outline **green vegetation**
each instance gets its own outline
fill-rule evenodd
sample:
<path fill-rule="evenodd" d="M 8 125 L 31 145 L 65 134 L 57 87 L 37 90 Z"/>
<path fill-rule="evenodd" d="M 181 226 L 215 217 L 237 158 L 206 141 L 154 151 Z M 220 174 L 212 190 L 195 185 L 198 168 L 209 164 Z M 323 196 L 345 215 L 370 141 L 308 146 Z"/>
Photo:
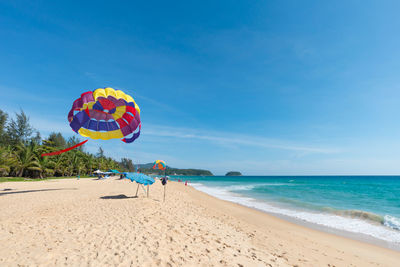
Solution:
<path fill-rule="evenodd" d="M 197 176 L 213 176 L 213 175 L 210 171 L 206 170 L 198 169 L 184 169 L 172 168 L 167 166 L 167 168 L 165 172 L 167 175 L 176 175 Z M 156 170 L 152 169 L 153 163 L 149 163 L 147 164 L 140 165 L 140 170 L 142 173 L 149 174 L 153 174 L 164 175 L 164 170 Z"/>
<path fill-rule="evenodd" d="M 77 179 L 77 176 L 66 176 L 62 177 L 48 177 L 41 179 L 28 178 L 20 177 L 0 177 L 0 183 L 3 182 L 10 182 L 29 181 L 39 181 L 57 179 L 68 179 L 72 178 Z M 80 176 L 80 179 L 87 178 L 94 178 L 87 175 L 83 176 Z"/>
<path fill-rule="evenodd" d="M 27 179 L 28 178 L 18 177 L 0 177 L 0 182 L 11 182 L 22 181 L 26 181 Z"/>
<path fill-rule="evenodd" d="M 242 176 L 242 174 L 240 172 L 236 171 L 232 171 L 228 172 L 224 175 L 227 176 Z"/>
<path fill-rule="evenodd" d="M 47 139 L 42 140 L 40 133 L 33 128 L 29 122 L 29 117 L 22 110 L 15 115 L 15 119 L 9 120 L 8 114 L 0 110 L 0 175 L 5 177 L 0 178 L 0 181 L 17 181 L 28 180 L 24 178 L 38 178 L 43 179 L 47 177 L 57 178 L 83 176 L 91 174 L 96 169 L 104 170 L 113 169 L 117 169 L 121 171 L 133 171 L 133 162 L 129 159 L 124 159 L 120 162 L 105 156 L 102 147 L 99 148 L 99 152 L 95 155 L 85 152 L 83 146 L 65 153 L 56 156 L 46 157 L 41 157 L 41 154 L 60 150 L 74 145 L 80 142 L 79 138 L 74 136 L 66 140 L 61 133 L 51 133 Z"/>
<path fill-rule="evenodd" d="M 182 169 L 170 168 L 172 169 L 167 169 L 167 174 L 172 175 L 179 175 L 196 176 L 213 176 L 213 175 L 209 170 L 195 169 Z"/>

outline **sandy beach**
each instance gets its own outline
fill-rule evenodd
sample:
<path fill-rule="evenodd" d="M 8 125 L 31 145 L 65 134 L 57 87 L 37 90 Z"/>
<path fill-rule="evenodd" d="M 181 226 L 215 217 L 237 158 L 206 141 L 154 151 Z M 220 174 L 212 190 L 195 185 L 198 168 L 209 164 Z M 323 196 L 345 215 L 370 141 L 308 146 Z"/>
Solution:
<path fill-rule="evenodd" d="M 144 191 L 139 188 L 139 197 L 135 198 L 136 184 L 129 181 L 111 178 L 106 180 L 76 179 L 51 180 L 36 182 L 9 182 L 0 184 L 0 266 L 58 266 L 62 265 L 75 266 L 398 266 L 400 259 L 400 252 L 357 241 L 297 225 L 258 211 L 211 197 L 188 186 L 172 182 L 168 183 L 166 203 L 162 201 L 162 187 L 159 181 L 150 187 L 150 197 L 146 198 Z"/>

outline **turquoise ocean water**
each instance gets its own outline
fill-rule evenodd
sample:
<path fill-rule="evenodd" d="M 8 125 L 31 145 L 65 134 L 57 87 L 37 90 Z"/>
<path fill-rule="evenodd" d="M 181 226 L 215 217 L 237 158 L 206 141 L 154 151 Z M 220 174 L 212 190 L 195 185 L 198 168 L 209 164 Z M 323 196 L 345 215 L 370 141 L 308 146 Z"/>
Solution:
<path fill-rule="evenodd" d="M 271 213 L 284 215 L 307 222 L 345 231 L 367 235 L 400 246 L 400 176 L 246 176 L 234 177 L 216 176 L 208 177 L 192 176 L 190 177 L 178 177 L 183 180 L 189 180 L 189 184 L 197 189 L 213 196 Z"/>

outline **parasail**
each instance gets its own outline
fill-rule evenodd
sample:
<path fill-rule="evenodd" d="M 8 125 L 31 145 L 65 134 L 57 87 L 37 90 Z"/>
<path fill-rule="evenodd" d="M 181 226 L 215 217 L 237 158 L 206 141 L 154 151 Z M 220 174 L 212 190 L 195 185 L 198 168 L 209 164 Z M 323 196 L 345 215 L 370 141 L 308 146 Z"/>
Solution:
<path fill-rule="evenodd" d="M 132 97 L 120 90 L 115 90 L 112 88 L 109 87 L 105 88 L 101 88 L 81 94 L 81 97 L 74 101 L 71 109 L 68 114 L 68 120 L 72 130 L 84 137 L 106 140 L 113 139 L 120 139 L 126 143 L 131 143 L 137 139 L 140 135 L 141 126 L 140 113 L 140 109 Z M 84 144 L 87 140 L 70 148 L 50 153 L 42 154 L 42 156 L 48 156 L 62 153 Z"/>
<path fill-rule="evenodd" d="M 152 168 L 155 169 L 165 170 L 166 168 L 166 163 L 162 160 L 156 160 L 154 163 Z"/>
<path fill-rule="evenodd" d="M 101 88 L 88 92 L 82 94 L 81 97 L 74 101 L 72 108 L 68 115 L 68 120 L 72 129 L 83 136 L 88 138 L 106 140 L 118 138 L 124 138 L 121 140 L 129 144 L 139 137 L 141 128 L 140 113 L 140 109 L 132 97 L 120 90 L 116 90 L 109 88 Z M 132 133 L 134 133 L 132 136 L 128 137 Z M 136 133 L 134 132 L 138 129 Z"/>

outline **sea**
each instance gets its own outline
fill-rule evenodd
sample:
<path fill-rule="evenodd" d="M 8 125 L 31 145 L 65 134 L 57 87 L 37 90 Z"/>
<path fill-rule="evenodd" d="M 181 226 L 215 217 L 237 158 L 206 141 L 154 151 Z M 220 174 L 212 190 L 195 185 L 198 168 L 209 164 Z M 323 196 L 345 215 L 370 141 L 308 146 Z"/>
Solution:
<path fill-rule="evenodd" d="M 400 176 L 188 176 L 172 177 L 173 181 L 179 179 L 186 181 L 195 188 L 212 196 L 236 203 L 298 222 L 321 227 L 329 232 L 356 236 L 363 240 L 370 241 L 380 241 L 384 246 L 400 250 Z"/>

